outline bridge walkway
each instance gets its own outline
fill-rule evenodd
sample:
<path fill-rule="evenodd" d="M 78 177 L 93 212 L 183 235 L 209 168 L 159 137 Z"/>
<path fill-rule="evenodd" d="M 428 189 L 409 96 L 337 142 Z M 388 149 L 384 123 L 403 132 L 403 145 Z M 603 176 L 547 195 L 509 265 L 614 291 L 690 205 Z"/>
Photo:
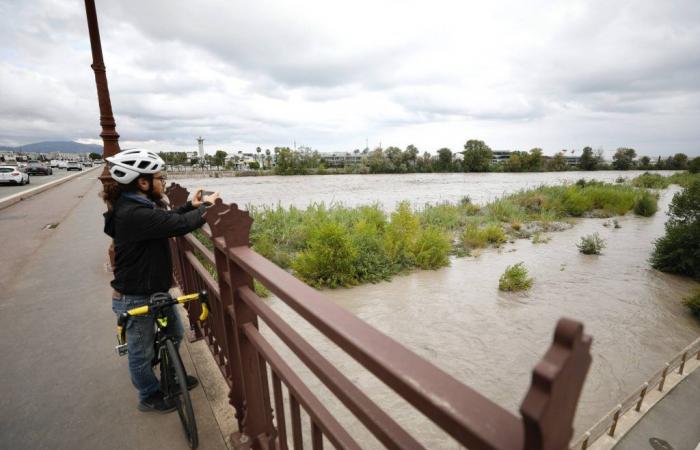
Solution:
<path fill-rule="evenodd" d="M 653 407 L 617 444 L 613 449 L 617 450 L 639 450 L 643 449 L 666 450 L 689 450 L 700 449 L 700 368 L 696 370 L 684 379 L 670 392 Z"/>
<path fill-rule="evenodd" d="M 138 412 L 136 392 L 130 383 L 126 360 L 115 355 L 115 318 L 111 310 L 109 282 L 112 278 L 106 266 L 109 240 L 102 232 L 101 214 L 105 207 L 97 195 L 101 184 L 96 180 L 97 172 L 93 172 L 0 211 L 0 246 L 3 256 L 0 272 L 0 431 L 1 447 L 10 449 L 188 449 L 176 412 L 165 415 Z M 200 434 L 200 449 L 226 449 L 226 444 L 203 388 L 198 386 L 192 393 Z M 183 358 L 188 369 L 195 373 L 190 352 L 183 346 Z M 56 228 L 44 228 L 51 223 L 58 224 Z"/>

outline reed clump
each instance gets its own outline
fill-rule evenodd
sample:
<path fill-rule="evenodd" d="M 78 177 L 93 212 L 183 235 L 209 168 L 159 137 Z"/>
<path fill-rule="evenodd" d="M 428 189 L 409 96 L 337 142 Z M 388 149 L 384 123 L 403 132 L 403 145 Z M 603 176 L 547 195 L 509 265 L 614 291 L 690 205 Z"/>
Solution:
<path fill-rule="evenodd" d="M 499 279 L 499 290 L 511 292 L 529 290 L 534 281 L 530 276 L 529 278 L 527 269 L 523 266 L 523 261 L 512 266 L 508 266 Z"/>
<path fill-rule="evenodd" d="M 578 249 L 579 249 L 580 253 L 588 255 L 600 255 L 603 249 L 606 247 L 606 243 L 604 239 L 600 237 L 598 233 L 593 233 L 593 234 L 581 237 L 580 242 L 576 244 Z"/>

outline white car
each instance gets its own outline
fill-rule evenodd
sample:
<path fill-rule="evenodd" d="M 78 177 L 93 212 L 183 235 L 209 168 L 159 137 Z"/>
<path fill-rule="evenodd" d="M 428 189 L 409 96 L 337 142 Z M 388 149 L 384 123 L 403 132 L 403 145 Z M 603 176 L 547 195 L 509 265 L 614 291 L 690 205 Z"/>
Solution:
<path fill-rule="evenodd" d="M 68 161 L 62 160 L 61 159 L 58 163 L 58 168 L 61 169 L 66 169 Z"/>
<path fill-rule="evenodd" d="M 15 166 L 0 165 L 0 183 L 4 183 L 22 185 L 30 183 L 29 175 L 22 169 Z"/>
<path fill-rule="evenodd" d="M 83 170 L 81 165 L 79 161 L 68 161 L 66 167 L 66 169 L 67 171 L 74 170 L 82 171 Z"/>

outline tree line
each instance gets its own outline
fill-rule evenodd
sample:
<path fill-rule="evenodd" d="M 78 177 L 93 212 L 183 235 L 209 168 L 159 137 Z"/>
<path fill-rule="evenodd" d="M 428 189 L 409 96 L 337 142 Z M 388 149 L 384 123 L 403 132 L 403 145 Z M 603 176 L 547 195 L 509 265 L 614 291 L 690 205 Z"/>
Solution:
<path fill-rule="evenodd" d="M 690 159 L 684 153 L 678 153 L 665 159 L 659 157 L 654 160 L 647 156 L 638 157 L 634 148 L 621 147 L 617 149 L 610 163 L 604 160 L 602 150 L 594 151 L 590 146 L 584 147 L 576 162 L 562 152 L 550 157 L 544 155 L 541 148 L 533 148 L 528 151 L 511 151 L 506 159 L 503 154 L 495 154 L 505 158 L 497 163 L 494 159 L 494 152 L 484 141 L 472 139 L 466 142 L 461 151 L 455 152 L 448 148 L 439 148 L 434 156 L 429 152 L 420 153 L 416 146 L 410 145 L 403 149 L 393 146 L 371 150 L 355 150 L 354 154 L 361 157 L 357 163 L 346 162 L 341 168 L 333 168 L 333 172 L 354 173 L 420 173 L 471 172 L 528 172 L 582 170 L 586 171 L 601 170 L 685 170 L 700 166 L 700 158 Z M 331 170 L 324 159 L 324 154 L 307 148 L 296 150 L 285 147 L 276 147 L 272 152 L 268 149 L 264 152 L 258 147 L 256 161 L 247 163 L 251 170 L 266 169 L 280 175 L 292 175 L 314 173 L 325 173 Z M 241 157 L 234 154 L 230 159 L 224 150 L 217 150 L 214 155 L 205 155 L 204 160 L 193 158 L 188 161 L 184 152 L 160 152 L 167 164 L 181 165 L 185 164 L 215 166 L 219 168 L 234 169 Z"/>

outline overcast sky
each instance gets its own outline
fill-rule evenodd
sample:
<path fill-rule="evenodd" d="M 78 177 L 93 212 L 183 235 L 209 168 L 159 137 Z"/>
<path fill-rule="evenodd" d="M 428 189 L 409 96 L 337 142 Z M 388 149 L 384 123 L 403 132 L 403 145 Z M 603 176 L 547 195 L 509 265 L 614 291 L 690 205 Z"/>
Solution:
<path fill-rule="evenodd" d="M 303 145 L 323 151 L 341 151 L 378 146 L 415 144 L 422 152 L 448 147 L 459 151 L 467 139 L 482 139 L 494 149 L 528 149 L 541 146 L 548 155 L 563 148 L 602 147 L 608 156 L 618 146 L 632 146 L 641 154 L 664 155 L 680 152 L 700 156 L 700 1 L 456 1 L 452 0 L 346 1 L 117 0 L 96 0 L 112 102 L 122 148 L 142 146 L 158 150 L 195 149 L 197 136 L 203 135 L 208 153 L 220 148 L 228 151 Z M 18 145 L 44 140 L 72 140 L 99 143 L 99 114 L 83 0 L 0 0 L 0 145 Z"/>

